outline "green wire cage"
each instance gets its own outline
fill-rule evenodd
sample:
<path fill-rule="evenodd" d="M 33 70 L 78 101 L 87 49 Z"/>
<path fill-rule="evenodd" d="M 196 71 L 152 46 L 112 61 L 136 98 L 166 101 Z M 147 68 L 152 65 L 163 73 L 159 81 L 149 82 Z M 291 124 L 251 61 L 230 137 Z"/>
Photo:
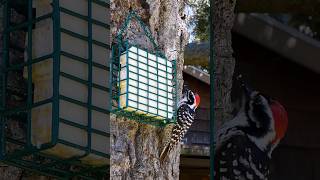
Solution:
<path fill-rule="evenodd" d="M 112 61 L 110 66 L 111 68 L 111 81 L 112 91 L 111 95 L 112 103 L 112 112 L 119 116 L 120 116 L 143 123 L 158 126 L 164 126 L 170 123 L 175 123 L 176 119 L 175 115 L 177 102 L 177 89 L 176 66 L 175 61 L 168 60 L 159 49 L 154 40 L 148 27 L 144 24 L 139 16 L 134 11 L 130 12 L 125 21 L 117 36 L 116 41 L 112 46 Z M 144 49 L 137 45 L 130 44 L 128 40 L 123 38 L 129 25 L 132 20 L 136 20 L 143 30 L 146 36 L 152 44 L 155 50 Z"/>
<path fill-rule="evenodd" d="M 109 69 L 108 57 L 111 52 L 108 36 L 110 30 L 108 16 L 110 6 L 109 1 L 97 0 L 24 0 L 26 17 L 22 22 L 14 22 L 12 14 L 16 5 L 14 0 L 1 1 L 3 18 L 1 75 L 0 108 L 0 159 L 3 163 L 55 177 L 68 179 L 75 176 L 85 179 L 100 179 L 109 173 L 110 144 L 109 123 L 110 116 Z M 20 95 L 24 98 L 18 103 L 12 103 L 12 98 L 17 96 L 12 84 L 14 77 L 20 77 Z M 25 48 L 14 47 L 15 34 L 25 34 Z M 16 60 L 12 60 L 16 50 L 25 53 L 24 57 L 20 57 Z M 21 129 L 21 135 L 17 136 L 9 129 L 17 125 L 16 130 Z"/>

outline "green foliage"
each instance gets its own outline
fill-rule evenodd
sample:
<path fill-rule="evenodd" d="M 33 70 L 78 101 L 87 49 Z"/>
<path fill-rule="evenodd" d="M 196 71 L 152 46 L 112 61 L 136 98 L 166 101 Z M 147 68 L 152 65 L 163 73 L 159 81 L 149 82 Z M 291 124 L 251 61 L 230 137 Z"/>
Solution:
<path fill-rule="evenodd" d="M 191 20 L 191 25 L 195 26 L 194 27 L 194 31 L 192 33 L 198 41 L 205 41 L 209 40 L 209 15 L 210 9 L 209 4 L 209 0 L 194 0 L 189 2 L 191 6 L 194 10 L 194 15 Z"/>

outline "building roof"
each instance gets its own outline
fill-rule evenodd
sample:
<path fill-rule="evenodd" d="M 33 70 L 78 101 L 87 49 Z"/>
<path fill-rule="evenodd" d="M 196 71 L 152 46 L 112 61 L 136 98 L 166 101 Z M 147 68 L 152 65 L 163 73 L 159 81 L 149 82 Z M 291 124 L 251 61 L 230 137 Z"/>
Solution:
<path fill-rule="evenodd" d="M 320 42 L 312 38 L 305 35 L 293 28 L 283 24 L 272 18 L 266 15 L 256 14 L 249 14 L 239 13 L 235 19 L 234 32 L 235 32 L 267 48 L 273 51 L 278 53 L 282 56 L 299 64 L 317 73 L 320 73 Z M 208 41 L 203 43 L 190 43 L 186 48 L 185 53 L 185 57 L 187 64 L 192 64 L 191 61 L 199 61 L 199 60 L 209 62 L 209 45 Z"/>
<path fill-rule="evenodd" d="M 293 61 L 315 72 L 320 73 L 320 42 L 300 32 L 293 28 L 281 23 L 274 19 L 266 15 L 256 14 L 238 14 L 235 23 L 234 27 L 234 31 L 263 46 L 268 48 Z"/>
<path fill-rule="evenodd" d="M 192 76 L 209 85 L 210 83 L 210 77 L 209 73 L 206 72 L 201 69 L 197 68 L 193 66 L 184 66 L 183 71 L 185 73 Z"/>

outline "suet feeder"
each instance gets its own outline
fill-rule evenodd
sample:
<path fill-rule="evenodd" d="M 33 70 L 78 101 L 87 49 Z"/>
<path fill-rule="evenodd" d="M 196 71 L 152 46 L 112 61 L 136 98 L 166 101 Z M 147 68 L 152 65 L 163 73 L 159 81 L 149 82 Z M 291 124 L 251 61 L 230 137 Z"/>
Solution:
<path fill-rule="evenodd" d="M 15 4 L 10 1 L 5 1 L 3 5 L 3 23 L 4 27 L 3 36 L 3 61 L 1 65 L 1 99 L 0 106 L 1 110 L 0 133 L 1 142 L 0 151 L 0 160 L 5 163 L 59 178 L 70 178 L 77 176 L 86 179 L 99 179 L 103 176 L 95 177 L 96 174 L 104 175 L 108 173 L 110 146 L 109 121 L 110 117 L 109 104 L 109 57 L 111 50 L 108 39 L 109 29 L 108 11 L 110 6 L 108 2 L 99 0 L 25 0 L 28 13 L 27 21 L 16 24 L 11 22 L 11 12 Z M 13 72 L 23 74 L 26 80 L 26 102 L 14 106 L 9 103 L 8 97 L 10 92 L 9 79 Z M 10 55 L 13 50 L 10 44 L 10 39 L 15 32 L 26 31 L 26 43 L 24 62 L 12 63 Z M 7 126 L 16 121 L 22 124 L 24 132 L 22 137 L 15 137 L 8 132 Z"/>
<path fill-rule="evenodd" d="M 113 89 L 112 94 L 112 112 L 118 115 L 147 124 L 158 126 L 163 126 L 169 123 L 174 123 L 176 118 L 175 116 L 177 101 L 177 91 L 176 86 L 177 82 L 176 75 L 176 65 L 174 60 L 168 60 L 159 49 L 151 35 L 150 31 L 135 12 L 131 12 L 128 16 L 123 27 L 118 34 L 116 41 L 112 48 L 112 62 L 111 66 L 112 78 L 112 85 Z M 143 48 L 137 45 L 134 45 L 123 39 L 123 33 L 125 33 L 130 22 L 133 18 L 137 21 L 144 31 L 146 35 L 154 46 L 155 51 Z"/>

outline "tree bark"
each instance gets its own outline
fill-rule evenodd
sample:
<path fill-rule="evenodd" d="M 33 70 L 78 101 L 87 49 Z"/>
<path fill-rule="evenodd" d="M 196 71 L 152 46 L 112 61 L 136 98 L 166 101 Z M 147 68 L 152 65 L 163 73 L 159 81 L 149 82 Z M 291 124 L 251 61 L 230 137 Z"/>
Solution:
<path fill-rule="evenodd" d="M 234 23 L 234 19 L 235 15 L 234 10 L 236 4 L 235 0 L 226 1 L 224 0 L 215 0 L 213 8 L 213 16 L 212 21 L 214 29 L 213 30 L 214 39 L 215 69 L 215 74 L 214 93 L 215 102 L 214 106 L 215 116 L 215 129 L 218 129 L 222 123 L 226 121 L 232 117 L 232 113 L 231 94 L 233 74 L 235 65 L 235 60 L 232 55 L 233 54 L 232 43 L 232 37 L 231 30 Z"/>
<path fill-rule="evenodd" d="M 172 151 L 166 161 L 161 165 L 159 161 L 159 156 L 160 152 L 167 141 L 173 126 L 168 126 L 164 128 L 159 128 L 148 125 L 140 124 L 134 121 L 122 118 L 112 117 L 111 119 L 111 132 L 113 135 L 111 141 L 112 145 L 111 156 L 111 171 L 110 173 L 111 179 L 124 179 L 128 180 L 145 179 L 174 180 L 179 179 L 180 147 L 178 147 Z M 111 0 L 112 24 L 112 33 L 113 37 L 119 29 L 130 9 L 135 10 L 142 18 L 144 22 L 149 25 L 156 42 L 169 60 L 173 59 L 177 59 L 177 68 L 180 90 L 182 85 L 183 51 L 188 39 L 188 34 L 184 9 L 185 4 L 184 0 L 117 0 Z M 126 38 L 132 43 L 141 45 L 149 49 L 152 48 L 151 43 L 147 40 L 139 26 L 133 22 L 130 26 L 127 32 Z"/>

